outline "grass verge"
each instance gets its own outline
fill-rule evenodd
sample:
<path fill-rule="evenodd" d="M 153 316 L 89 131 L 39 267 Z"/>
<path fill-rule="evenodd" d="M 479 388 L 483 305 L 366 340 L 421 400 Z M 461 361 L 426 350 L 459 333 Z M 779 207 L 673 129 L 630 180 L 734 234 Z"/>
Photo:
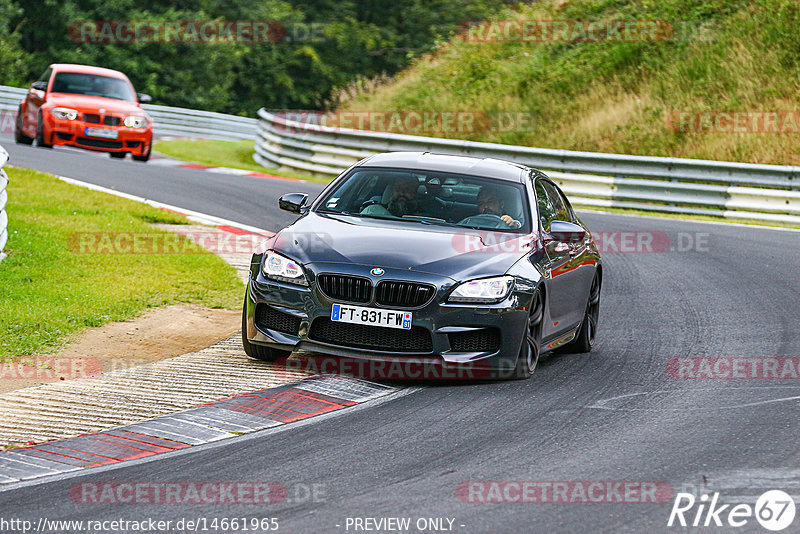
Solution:
<path fill-rule="evenodd" d="M 254 153 L 254 142 L 249 140 L 229 141 L 202 139 L 179 139 L 173 140 L 157 141 L 154 146 L 156 151 L 166 156 L 184 161 L 219 167 L 227 167 L 247 170 L 320 183 L 329 183 L 332 178 L 321 177 L 308 174 L 263 167 L 254 161 L 252 157 Z"/>
<path fill-rule="evenodd" d="M 339 95 L 339 110 L 390 116 L 385 110 L 409 113 L 460 111 L 490 118 L 489 124 L 478 124 L 466 133 L 451 123 L 449 127 L 433 125 L 421 134 L 527 146 L 609 153 L 692 158 L 774 164 L 800 164 L 800 127 L 795 117 L 800 105 L 796 72 L 800 64 L 800 4 L 795 0 L 666 0 L 659 1 L 597 0 L 575 2 L 553 0 L 521 4 L 500 13 L 496 19 L 523 21 L 530 26 L 532 39 L 513 38 L 526 32 L 504 33 L 502 24 L 476 26 L 477 30 L 444 42 L 388 82 L 354 84 Z M 661 30 L 646 38 L 582 37 L 579 31 L 586 22 L 637 21 L 660 24 Z M 537 34 L 536 20 L 546 29 L 551 22 L 572 23 L 569 37 L 545 30 Z M 740 112 L 735 127 L 724 122 L 720 113 Z M 396 126 L 396 133 L 415 133 Z"/>
<path fill-rule="evenodd" d="M 0 264 L 0 361 L 7 361 L 19 356 L 55 350 L 63 346 L 71 335 L 87 327 L 100 326 L 108 322 L 126 320 L 141 314 L 145 309 L 185 302 L 216 308 L 239 309 L 243 289 L 234 269 L 218 257 L 190 243 L 181 243 L 179 254 L 88 254 L 76 252 L 75 239 L 85 232 L 138 234 L 172 236 L 168 232 L 151 227 L 152 223 L 186 223 L 183 217 L 139 203 L 67 184 L 48 174 L 21 168 L 7 167 L 10 180 L 8 188 L 9 239 L 5 251 L 8 255 Z"/>

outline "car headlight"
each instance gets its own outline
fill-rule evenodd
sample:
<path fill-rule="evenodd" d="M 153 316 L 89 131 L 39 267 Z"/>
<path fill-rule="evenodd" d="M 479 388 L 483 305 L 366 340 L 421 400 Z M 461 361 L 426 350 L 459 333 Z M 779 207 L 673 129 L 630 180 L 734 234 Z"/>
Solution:
<path fill-rule="evenodd" d="M 148 120 L 145 116 L 133 115 L 125 118 L 124 121 L 124 125 L 128 127 L 135 128 L 144 128 L 148 125 Z"/>
<path fill-rule="evenodd" d="M 50 110 L 51 115 L 53 115 L 56 119 L 67 120 L 75 120 L 78 115 L 78 111 L 70 108 L 57 107 Z"/>
<path fill-rule="evenodd" d="M 308 283 L 303 272 L 301 265 L 297 262 L 279 254 L 273 251 L 268 251 L 262 265 L 262 271 L 265 276 L 272 279 L 308 286 Z"/>
<path fill-rule="evenodd" d="M 512 276 L 501 276 L 497 277 L 467 281 L 460 284 L 453 290 L 448 299 L 449 302 L 471 303 L 492 303 L 501 301 L 507 297 L 513 285 L 514 280 Z"/>

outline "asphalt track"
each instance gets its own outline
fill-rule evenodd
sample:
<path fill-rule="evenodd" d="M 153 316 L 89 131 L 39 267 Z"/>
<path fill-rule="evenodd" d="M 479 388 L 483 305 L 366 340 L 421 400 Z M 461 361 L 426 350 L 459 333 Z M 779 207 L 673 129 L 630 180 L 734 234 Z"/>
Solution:
<path fill-rule="evenodd" d="M 277 198 L 285 193 L 301 191 L 309 193 L 312 199 L 323 188 L 322 184 L 310 182 L 304 183 L 286 180 L 270 180 L 263 178 L 210 173 L 198 170 L 160 166 L 131 161 L 130 156 L 124 160 L 111 159 L 107 154 L 62 148 L 44 149 L 14 144 L 12 135 L 0 135 L 0 143 L 10 154 L 10 165 L 35 169 L 80 180 L 145 198 L 246 224 L 275 232 L 295 219 L 292 215 L 277 209 Z"/>
<path fill-rule="evenodd" d="M 422 385 L 388 400 L 270 431 L 180 452 L 0 492 L 2 518 L 110 520 L 277 517 L 282 532 L 354 532 L 346 518 L 410 517 L 413 525 L 418 518 L 451 518 L 454 532 L 667 532 L 681 530 L 667 525 L 673 499 L 660 503 L 466 503 L 456 493 L 462 482 L 475 481 L 661 481 L 677 490 L 719 491 L 723 501 L 751 503 L 767 488 L 800 493 L 800 455 L 798 426 L 800 383 L 797 379 L 675 379 L 667 373 L 668 360 L 685 357 L 799 357 L 800 243 L 797 232 L 586 212 L 582 216 L 595 232 L 650 232 L 665 249 L 661 252 L 606 253 L 599 336 L 594 351 L 587 355 L 557 355 L 542 361 L 532 380 L 513 382 Z M 292 219 L 276 211 L 276 195 L 290 191 L 317 192 L 321 186 L 158 167 L 79 153 L 16 146 L 1 138 L 15 165 L 36 168 L 271 230 Z M 74 503 L 67 494 L 75 482 L 277 481 L 289 488 L 288 500 L 275 505 L 90 505 Z M 752 517 L 740 532 L 765 532 Z M 303 499 L 310 487 L 318 488 L 317 499 Z M 786 532 L 798 530 L 799 517 Z"/>

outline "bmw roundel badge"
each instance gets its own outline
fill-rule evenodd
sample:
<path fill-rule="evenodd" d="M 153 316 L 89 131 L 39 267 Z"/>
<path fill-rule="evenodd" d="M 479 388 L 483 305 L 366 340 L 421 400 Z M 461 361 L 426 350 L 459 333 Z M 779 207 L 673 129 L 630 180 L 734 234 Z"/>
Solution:
<path fill-rule="evenodd" d="M 382 276 L 385 272 L 385 270 L 381 268 L 378 267 L 371 269 L 370 273 L 376 276 Z"/>

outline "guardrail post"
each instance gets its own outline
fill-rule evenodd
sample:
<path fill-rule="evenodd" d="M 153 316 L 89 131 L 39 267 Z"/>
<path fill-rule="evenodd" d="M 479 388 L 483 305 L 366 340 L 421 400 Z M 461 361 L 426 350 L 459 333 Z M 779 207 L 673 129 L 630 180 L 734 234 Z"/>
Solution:
<path fill-rule="evenodd" d="M 7 199 L 7 190 L 8 178 L 3 167 L 8 159 L 8 154 L 4 148 L 0 145 L 0 262 L 7 256 L 2 252 L 7 241 L 8 235 L 8 218 L 6 209 Z"/>

